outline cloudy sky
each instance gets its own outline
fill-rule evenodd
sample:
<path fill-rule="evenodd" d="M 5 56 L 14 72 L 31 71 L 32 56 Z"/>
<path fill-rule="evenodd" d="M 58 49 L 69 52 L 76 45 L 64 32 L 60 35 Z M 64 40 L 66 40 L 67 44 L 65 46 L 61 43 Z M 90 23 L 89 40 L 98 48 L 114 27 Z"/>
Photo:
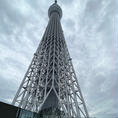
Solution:
<path fill-rule="evenodd" d="M 115 92 L 118 92 L 118 86 L 117 82 L 118 72 L 118 58 L 116 54 L 118 53 L 118 43 L 116 39 L 118 36 L 118 28 L 115 26 L 118 25 L 118 14 L 116 14 L 116 4 L 118 8 L 118 0 L 59 0 L 58 2 L 63 10 L 63 16 L 61 21 L 69 51 L 72 58 L 73 63 L 83 94 L 90 116 L 98 118 L 114 118 L 118 117 L 118 94 Z M 48 17 L 47 12 L 49 7 L 53 2 L 53 0 L 0 0 L 0 100 L 10 104 L 17 90 L 30 63 L 34 53 L 42 37 L 48 22 Z"/>

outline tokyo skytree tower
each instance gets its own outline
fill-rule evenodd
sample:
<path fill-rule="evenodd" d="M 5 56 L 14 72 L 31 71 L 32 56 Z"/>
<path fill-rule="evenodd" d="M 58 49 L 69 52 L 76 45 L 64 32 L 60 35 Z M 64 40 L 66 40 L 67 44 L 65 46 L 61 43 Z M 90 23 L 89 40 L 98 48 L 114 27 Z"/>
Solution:
<path fill-rule="evenodd" d="M 40 111 L 44 111 L 47 109 L 57 109 L 63 112 L 66 118 L 89 118 L 89 117 L 85 103 L 82 94 L 72 63 L 64 37 L 60 21 L 62 17 L 62 11 L 60 7 L 57 3 L 57 1 L 55 1 L 55 3 L 51 5 L 48 11 L 49 21 L 45 32 L 40 43 L 38 48 L 34 54 L 34 56 L 21 84 L 13 100 L 12 104 L 21 108 L 24 109 L 39 113 Z"/>

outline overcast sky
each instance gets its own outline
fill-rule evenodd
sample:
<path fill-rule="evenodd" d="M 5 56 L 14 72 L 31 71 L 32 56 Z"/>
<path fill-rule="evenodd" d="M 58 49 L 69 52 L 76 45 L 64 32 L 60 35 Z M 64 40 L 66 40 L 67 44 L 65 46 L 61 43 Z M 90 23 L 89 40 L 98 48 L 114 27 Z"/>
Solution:
<path fill-rule="evenodd" d="M 118 43 L 116 37 L 118 38 L 118 29 L 116 25 L 118 26 L 118 14 L 116 14 L 116 3 L 118 6 L 117 0 L 59 0 L 58 2 L 61 7 L 63 11 L 63 16 L 61 21 L 64 32 L 65 37 L 72 59 L 73 63 L 82 91 L 90 116 L 98 118 L 115 118 L 118 114 L 118 79 L 118 57 L 116 57 L 116 52 L 118 56 Z M 0 0 L 0 100 L 7 103 L 11 103 L 27 69 L 30 63 L 34 53 L 42 37 L 48 22 L 48 17 L 47 12 L 49 7 L 53 2 L 53 0 Z"/>

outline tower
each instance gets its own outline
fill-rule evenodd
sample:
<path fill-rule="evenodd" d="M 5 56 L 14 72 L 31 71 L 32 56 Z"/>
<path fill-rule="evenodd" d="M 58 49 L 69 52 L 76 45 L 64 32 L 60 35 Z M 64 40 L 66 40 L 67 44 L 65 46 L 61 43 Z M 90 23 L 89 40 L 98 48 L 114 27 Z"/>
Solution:
<path fill-rule="evenodd" d="M 63 111 L 64 114 L 66 118 L 89 118 L 89 117 L 83 97 L 80 88 L 76 75 L 74 71 L 72 63 L 65 40 L 60 21 L 62 17 L 62 11 L 56 0 L 55 0 L 55 4 L 51 5 L 48 11 L 49 21 L 46 30 L 40 43 L 39 46 L 34 54 L 34 56 L 30 65 L 18 90 L 12 103 L 12 104 L 24 109 L 29 110 L 35 112 L 45 111 L 47 109 L 52 109 L 52 112 L 54 109 L 58 109 L 59 111 Z"/>

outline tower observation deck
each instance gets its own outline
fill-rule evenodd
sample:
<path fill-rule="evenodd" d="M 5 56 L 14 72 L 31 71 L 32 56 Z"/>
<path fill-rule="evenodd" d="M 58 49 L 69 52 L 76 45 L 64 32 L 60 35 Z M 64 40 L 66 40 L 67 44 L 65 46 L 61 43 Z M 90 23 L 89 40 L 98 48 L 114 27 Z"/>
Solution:
<path fill-rule="evenodd" d="M 21 84 L 13 100 L 12 104 L 19 107 L 23 109 L 29 110 L 33 112 L 37 112 L 37 113 L 41 112 L 46 113 L 44 112 L 50 111 L 50 113 L 57 111 L 63 114 L 64 118 L 89 118 L 89 116 L 87 110 L 81 91 L 75 72 L 72 63 L 65 40 L 60 21 L 62 17 L 62 10 L 58 4 L 57 5 L 57 1 L 55 1 L 55 3 L 51 5 L 48 11 L 49 21 L 44 34 L 40 43 L 39 46 L 34 54 L 34 56 Z"/>

